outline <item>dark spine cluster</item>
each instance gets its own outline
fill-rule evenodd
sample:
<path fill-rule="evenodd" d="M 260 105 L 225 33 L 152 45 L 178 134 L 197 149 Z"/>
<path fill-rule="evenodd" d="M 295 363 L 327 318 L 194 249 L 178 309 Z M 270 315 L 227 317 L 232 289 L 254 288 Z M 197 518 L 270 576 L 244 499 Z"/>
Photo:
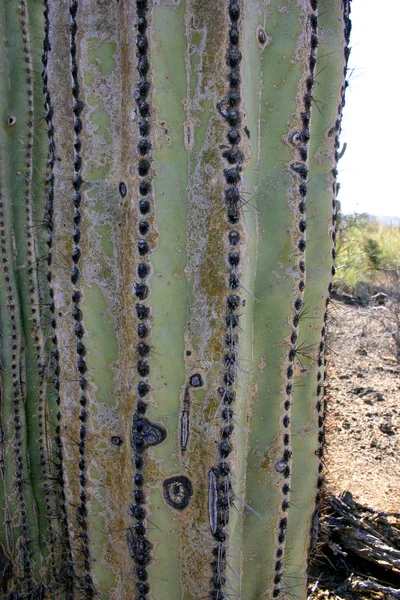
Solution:
<path fill-rule="evenodd" d="M 233 448 L 230 439 L 233 433 L 233 411 L 232 406 L 236 396 L 234 388 L 237 380 L 238 340 L 237 330 L 239 323 L 238 309 L 242 301 L 235 291 L 239 288 L 240 240 L 240 232 L 233 227 L 228 234 L 229 250 L 227 260 L 229 272 L 227 283 L 228 293 L 226 300 L 226 323 L 223 385 L 217 390 L 221 397 L 221 407 L 222 426 L 220 430 L 219 452 L 220 462 L 217 467 L 210 472 L 209 481 L 209 506 L 210 528 L 216 543 L 213 549 L 213 558 L 212 563 L 213 577 L 211 581 L 210 599 L 221 600 L 227 596 L 224 590 L 226 583 L 227 529 L 233 495 L 230 466 L 228 460 Z M 239 20 L 240 16 L 240 6 L 238 0 L 230 0 L 227 9 L 229 24 L 229 32 L 228 49 L 226 57 L 229 84 L 226 99 L 217 106 L 228 125 L 227 140 L 228 144 L 224 146 L 223 157 L 226 161 L 224 172 L 226 187 L 224 193 L 224 201 L 227 221 L 230 228 L 239 223 L 243 204 L 240 190 L 241 172 L 243 157 L 240 147 L 241 136 L 239 131 L 241 119 L 240 106 L 240 85 L 241 81 L 240 66 L 241 61 Z"/>
<path fill-rule="evenodd" d="M 66 564 L 65 583 L 67 594 L 72 593 L 74 576 L 73 569 L 73 562 L 69 534 L 64 485 L 62 444 L 60 434 L 61 417 L 60 406 L 60 362 L 57 333 L 57 323 L 55 315 L 54 292 L 52 284 L 52 262 L 54 198 L 54 167 L 56 158 L 55 149 L 53 117 L 53 108 L 48 83 L 48 58 L 51 50 L 49 34 L 50 28 L 49 5 L 48 0 L 44 1 L 45 32 L 42 60 L 43 68 L 42 74 L 45 118 L 47 124 L 48 148 L 48 170 L 45 211 L 45 226 L 47 235 L 46 244 L 48 250 L 46 256 L 48 267 L 46 277 L 48 284 L 48 290 L 49 302 L 47 307 L 50 314 L 51 338 L 51 352 L 52 372 L 54 376 L 54 385 L 58 409 L 56 417 L 57 423 L 55 430 L 55 443 L 56 447 L 54 465 L 55 475 L 58 486 L 56 491 L 59 504 L 63 542 L 66 552 Z M 42 471 L 46 466 L 42 462 L 42 454 L 44 455 L 43 431 L 40 430 L 40 436 L 39 440 Z M 51 510 L 47 500 L 48 490 L 48 484 L 46 480 L 44 484 L 46 496 L 46 510 Z M 53 568 L 53 576 L 56 576 Z"/>
<path fill-rule="evenodd" d="M 149 179 L 151 146 L 150 135 L 150 106 L 148 100 L 150 89 L 148 74 L 150 70 L 147 33 L 148 27 L 148 0 L 136 0 L 137 17 L 136 26 L 137 69 L 139 76 L 138 88 L 133 92 L 137 106 L 139 139 L 137 147 L 138 161 L 137 170 L 139 178 L 139 194 L 138 211 L 140 216 L 138 225 L 139 237 L 137 248 L 138 255 L 137 276 L 135 291 L 137 302 L 135 307 L 137 322 L 137 391 L 136 411 L 133 416 L 132 427 L 132 443 L 134 454 L 135 473 L 134 478 L 133 502 L 128 511 L 135 520 L 134 526 L 128 530 L 127 542 L 129 551 L 136 565 L 136 585 L 137 591 L 135 598 L 146 600 L 149 590 L 147 566 L 150 560 L 151 543 L 146 536 L 146 512 L 144 508 L 145 496 L 143 489 L 144 481 L 143 473 L 145 464 L 143 454 L 146 447 L 150 444 L 160 443 L 164 439 L 161 429 L 149 422 L 145 417 L 147 406 L 145 399 L 150 390 L 147 380 L 150 370 L 147 359 L 150 353 L 150 347 L 146 341 L 150 332 L 148 324 L 150 313 L 149 307 L 144 304 L 149 292 L 147 281 L 150 270 L 150 266 L 146 258 L 151 250 L 147 238 L 150 231 L 150 224 L 146 217 L 152 211 L 149 199 L 151 184 Z"/>
<path fill-rule="evenodd" d="M 318 25 L 317 6 L 317 0 L 310 0 L 309 27 L 309 38 L 310 50 L 308 58 L 308 74 L 305 84 L 306 89 L 303 98 L 303 109 L 301 113 L 302 129 L 291 135 L 291 142 L 296 148 L 299 160 L 292 162 L 291 167 L 300 180 L 298 189 L 299 199 L 297 215 L 297 226 L 298 234 L 297 249 L 299 257 L 298 268 L 299 276 L 293 309 L 292 331 L 290 339 L 290 346 L 287 358 L 286 385 L 286 398 L 284 402 L 282 422 L 283 432 L 283 454 L 281 459 L 276 465 L 276 470 L 282 474 L 284 481 L 281 490 L 282 494 L 277 535 L 277 547 L 275 555 L 274 576 L 273 580 L 274 586 L 272 595 L 275 599 L 281 595 L 281 585 L 283 574 L 283 560 L 285 549 L 285 541 L 287 530 L 287 513 L 290 502 L 291 448 L 290 423 L 291 407 L 293 399 L 293 381 L 296 357 L 299 352 L 298 337 L 299 325 L 304 309 L 303 304 L 305 284 L 306 265 L 305 261 L 306 239 L 306 202 L 308 169 L 307 165 L 308 157 L 308 147 L 310 136 L 310 124 L 317 55 L 318 40 L 317 29 Z"/>
<path fill-rule="evenodd" d="M 81 294 L 79 287 L 81 255 L 80 243 L 81 239 L 81 216 L 80 209 L 82 200 L 81 191 L 83 182 L 81 174 L 82 160 L 80 135 L 82 130 L 82 121 L 80 117 L 84 106 L 80 98 L 80 91 L 78 75 L 77 45 L 76 41 L 78 4 L 77 0 L 71 0 L 69 9 L 70 13 L 70 51 L 74 124 L 74 152 L 73 199 L 74 211 L 73 220 L 74 224 L 71 279 L 74 289 L 72 296 L 72 315 L 75 321 L 74 331 L 76 346 L 76 361 L 80 391 L 79 401 L 80 405 L 79 416 L 80 423 L 79 440 L 78 444 L 80 456 L 79 463 L 80 503 L 76 511 L 77 521 L 80 529 L 81 547 L 83 558 L 84 587 L 85 597 L 89 598 L 93 597 L 95 592 L 90 572 L 90 554 L 87 518 L 86 495 L 86 463 L 85 458 L 87 409 L 86 411 L 87 400 L 86 391 L 88 384 L 86 376 L 87 364 L 85 359 L 86 349 L 83 339 L 85 331 L 83 324 L 83 315 L 80 308 Z"/>

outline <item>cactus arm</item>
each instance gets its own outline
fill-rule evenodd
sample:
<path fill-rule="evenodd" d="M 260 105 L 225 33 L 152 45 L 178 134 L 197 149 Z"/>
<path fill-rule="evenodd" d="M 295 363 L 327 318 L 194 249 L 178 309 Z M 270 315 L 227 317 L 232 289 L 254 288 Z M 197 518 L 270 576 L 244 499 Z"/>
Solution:
<path fill-rule="evenodd" d="M 8 296 L 12 296 L 12 301 L 7 300 L 10 308 L 9 318 L 14 321 L 18 338 L 13 342 L 25 350 L 20 363 L 12 356 L 8 367 L 12 372 L 16 386 L 13 394 L 17 413 L 15 424 L 20 426 L 21 446 L 14 455 L 17 463 L 15 471 L 19 496 L 19 510 L 25 515 L 19 518 L 29 524 L 24 535 L 26 549 L 24 555 L 25 581 L 20 584 L 28 590 L 32 584 L 31 573 L 38 577 L 42 561 L 40 552 L 48 553 L 45 547 L 49 524 L 42 495 L 43 473 L 40 467 L 40 454 L 38 445 L 39 423 L 44 424 L 44 414 L 36 420 L 39 404 L 39 386 L 44 385 L 36 355 L 41 348 L 42 338 L 35 320 L 34 311 L 40 312 L 38 296 L 29 289 L 38 290 L 36 275 L 36 245 L 32 209 L 34 198 L 33 190 L 34 180 L 40 195 L 43 178 L 40 172 L 44 162 L 36 161 L 38 172 L 35 179 L 32 157 L 33 150 L 42 147 L 43 136 L 39 133 L 37 141 L 33 141 L 33 127 L 35 111 L 34 75 L 32 64 L 32 48 L 29 37 L 29 12 L 24 2 L 17 9 L 9 3 L 5 3 L 1 21 L 5 29 L 5 58 L 2 76 L 4 95 L 1 135 L 3 152 L 2 167 L 2 181 L 6 229 L 5 236 L 6 257 L 10 279 Z"/>
<path fill-rule="evenodd" d="M 1 491 L 0 495 L 1 507 L 1 523 L 0 534 L 5 553 L 12 556 L 18 536 L 23 532 L 17 519 L 20 515 L 17 497 L 17 488 L 15 482 L 14 453 L 15 447 L 15 426 L 13 420 L 13 390 L 10 366 L 13 362 L 12 355 L 17 353 L 8 342 L 12 335 L 9 302 L 6 293 L 6 276 L 10 280 L 14 273 L 9 274 L 9 262 L 3 260 L 0 291 L 1 339 L 1 399 L 0 403 L 1 415 Z M 0 217 L 4 225 L 1 231 L 2 259 L 6 258 L 4 254 L 10 256 L 10 240 L 6 238 L 5 233 L 6 216 L 9 212 L 3 193 L 3 188 L 1 188 L 1 210 Z"/>
<path fill-rule="evenodd" d="M 33 137 L 33 126 L 35 115 L 35 106 L 33 92 L 33 84 L 34 78 L 29 30 L 29 11 L 24 1 L 15 16 L 17 29 L 10 38 L 9 68 L 18 81 L 9 88 L 9 107 L 18 107 L 18 125 L 22 126 L 20 131 L 10 129 L 9 144 L 9 154 L 14 157 L 13 171 L 10 180 L 10 192 L 12 212 L 12 227 L 15 237 L 16 259 L 17 301 L 21 314 L 21 322 L 26 355 L 25 364 L 27 387 L 21 385 L 25 399 L 25 407 L 27 439 L 27 449 L 30 467 L 29 477 L 37 509 L 39 531 L 44 534 L 47 528 L 44 504 L 41 492 L 43 480 L 39 464 L 38 427 L 39 389 L 43 383 L 39 374 L 36 355 L 43 342 L 37 326 L 38 319 L 33 313 L 31 307 L 39 312 L 39 303 L 37 279 L 37 262 L 38 257 L 33 220 L 33 185 L 34 167 L 32 159 L 34 146 Z M 41 169 L 45 163 L 37 161 L 35 182 L 41 190 L 43 179 Z M 34 545 L 42 546 L 39 538 Z M 34 340 L 35 335 L 39 337 L 38 345 Z M 40 152 L 44 150 L 42 145 Z"/>
<path fill-rule="evenodd" d="M 25 205 L 26 223 L 24 231 L 27 254 L 27 279 L 30 295 L 25 297 L 26 314 L 31 330 L 27 332 L 26 338 L 32 340 L 35 361 L 31 368 L 32 374 L 26 373 L 29 384 L 27 388 L 27 427 L 31 434 L 30 464 L 37 464 L 37 475 L 34 470 L 33 488 L 39 519 L 39 530 L 42 558 L 42 576 L 49 581 L 56 578 L 58 565 L 58 546 L 56 539 L 59 533 L 57 522 L 54 518 L 54 505 L 58 500 L 58 487 L 49 486 L 48 478 L 54 475 L 54 429 L 56 409 L 55 399 L 56 395 L 52 379 L 48 374 L 50 358 L 50 345 L 49 330 L 46 324 L 51 318 L 48 272 L 51 259 L 49 255 L 45 228 L 41 226 L 43 219 L 48 217 L 47 198 L 43 184 L 46 173 L 51 174 L 50 159 L 47 144 L 46 123 L 43 117 L 43 80 L 40 74 L 43 68 L 44 15 L 42 2 L 37 0 L 26 0 L 21 3 L 21 25 L 25 60 L 29 57 L 27 68 L 28 120 L 29 128 L 26 149 L 25 190 Z M 32 253 L 36 261 L 32 259 L 31 270 L 29 260 Z M 33 393 L 30 399 L 29 392 L 32 387 Z"/>
<path fill-rule="evenodd" d="M 18 353 L 18 363 L 20 355 L 20 347 L 12 349 L 10 342 L 12 333 L 11 324 L 11 313 L 10 300 L 6 297 L 11 295 L 10 289 L 15 289 L 15 274 L 13 269 L 9 270 L 9 263 L 13 253 L 11 236 L 7 235 L 8 225 L 10 221 L 10 210 L 7 166 L 6 139 L 9 114 L 8 105 L 8 68 L 3 67 L 0 79 L 1 126 L 0 130 L 2 149 L 0 157 L 0 182 L 1 256 L 2 260 L 0 294 L 0 303 L 1 343 L 0 349 L 1 377 L 0 417 L 1 437 L 1 460 L 0 519 L 1 519 L 0 538 L 4 554 L 11 560 L 16 542 L 23 530 L 17 521 L 20 517 L 17 495 L 18 491 L 15 480 L 14 456 L 15 452 L 15 426 L 13 420 L 13 399 L 12 375 L 10 367 L 13 362 L 12 355 Z M 1 55 L 6 57 L 9 51 L 6 34 L 8 21 L 5 7 L 2 7 L 0 22 Z"/>
<path fill-rule="evenodd" d="M 306 344 L 305 354 L 309 356 L 298 356 L 304 365 L 293 399 L 293 469 L 291 502 L 302 510 L 289 512 L 287 545 L 290 550 L 287 561 L 287 570 L 297 584 L 293 591 L 299 595 L 305 595 L 307 581 L 305 572 L 307 547 L 300 543 L 300 537 L 310 535 L 312 508 L 316 498 L 319 503 L 322 478 L 320 473 L 321 457 L 318 452 L 322 447 L 321 439 L 316 445 L 317 432 L 323 433 L 322 389 L 324 368 L 323 359 L 324 329 L 321 333 L 332 274 L 320 265 L 320 255 L 327 256 L 333 249 L 333 226 L 332 215 L 336 208 L 332 205 L 335 195 L 336 146 L 339 132 L 335 125 L 340 116 L 337 108 L 343 104 L 343 68 L 346 63 L 344 48 L 347 43 L 343 36 L 344 26 L 344 11 L 342 2 L 322 2 L 318 6 L 318 22 L 319 38 L 316 83 L 313 92 L 317 103 L 320 88 L 326 91 L 323 104 L 318 104 L 320 110 L 313 110 L 310 131 L 310 165 L 308 191 L 307 260 L 307 283 L 304 300 L 304 304 L 308 311 L 307 318 L 300 324 L 299 341 Z M 313 460 L 316 464 L 314 469 L 310 469 L 309 465 Z"/>
<path fill-rule="evenodd" d="M 283 426 L 283 418 L 291 413 L 284 407 L 288 399 L 287 386 L 291 382 L 287 373 L 291 366 L 288 356 L 288 345 L 293 328 L 292 322 L 296 313 L 294 303 L 298 295 L 298 285 L 302 277 L 298 265 L 303 256 L 299 250 L 298 205 L 301 200 L 298 190 L 301 182 L 290 167 L 292 161 L 299 160 L 288 142 L 289 130 L 302 128 L 298 106 L 307 71 L 309 49 L 306 31 L 309 7 L 291 3 L 284 15 L 273 1 L 269 6 L 265 32 L 270 43 L 264 48 L 261 57 L 260 123 L 252 136 L 260 135 L 259 167 L 257 181 L 257 203 L 258 235 L 257 262 L 254 294 L 258 301 L 254 307 L 255 318 L 253 372 L 257 373 L 257 396 L 251 406 L 252 414 L 247 471 L 246 502 L 262 516 L 261 524 L 251 513 L 245 515 L 244 525 L 243 592 L 244 597 L 256 597 L 279 588 L 279 581 L 275 581 L 277 553 L 284 553 L 284 531 L 278 527 L 284 516 L 280 507 L 288 494 L 285 485 L 290 485 L 290 463 L 278 473 L 274 467 L 291 448 L 284 436 L 290 433 L 290 427 Z M 253 29 L 251 43 L 255 46 L 257 40 Z M 279 205 L 279 210 L 273 212 L 271 207 Z M 274 318 L 269 317 L 274 310 Z M 284 34 L 290 30 L 290 36 Z"/>

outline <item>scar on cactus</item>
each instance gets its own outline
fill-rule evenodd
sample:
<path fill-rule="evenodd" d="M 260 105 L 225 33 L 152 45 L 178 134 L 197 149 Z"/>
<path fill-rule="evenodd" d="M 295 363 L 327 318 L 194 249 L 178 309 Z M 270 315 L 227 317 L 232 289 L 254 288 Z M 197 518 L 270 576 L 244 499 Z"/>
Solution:
<path fill-rule="evenodd" d="M 193 493 L 192 485 L 189 479 L 185 476 L 179 475 L 181 476 L 174 476 L 167 479 L 163 482 L 163 486 L 164 498 L 169 505 L 177 510 L 184 510 L 188 505 Z"/>

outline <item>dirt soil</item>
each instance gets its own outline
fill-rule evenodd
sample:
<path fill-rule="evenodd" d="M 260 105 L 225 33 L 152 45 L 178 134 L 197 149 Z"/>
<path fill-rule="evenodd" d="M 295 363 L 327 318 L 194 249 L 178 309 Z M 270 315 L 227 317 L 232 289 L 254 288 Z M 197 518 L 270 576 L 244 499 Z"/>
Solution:
<path fill-rule="evenodd" d="M 344 497 L 346 492 L 350 492 L 355 502 L 380 513 L 386 523 L 392 523 L 400 535 L 400 478 L 400 373 L 399 338 L 400 324 L 398 304 L 388 298 L 371 300 L 369 306 L 360 306 L 351 298 L 343 296 L 334 298 L 330 312 L 329 331 L 327 342 L 326 428 L 325 477 L 327 488 L 338 496 Z M 366 568 L 350 556 L 335 552 L 334 544 L 328 547 L 321 542 L 321 557 L 315 573 L 321 578 L 311 586 L 309 600 L 326 598 L 337 599 L 385 599 L 400 598 L 400 579 L 391 572 L 384 571 L 377 573 Z M 348 582 L 359 574 L 364 577 L 375 576 L 377 581 L 399 591 L 397 595 L 366 591 L 355 594 Z"/>
<path fill-rule="evenodd" d="M 334 299 L 329 326 L 328 351 L 328 380 L 326 418 L 326 482 L 337 495 L 343 491 L 350 491 L 355 501 L 383 511 L 400 511 L 400 362 L 397 358 L 397 349 L 393 335 L 396 327 L 395 316 L 390 305 L 364 306 L 351 305 Z"/>

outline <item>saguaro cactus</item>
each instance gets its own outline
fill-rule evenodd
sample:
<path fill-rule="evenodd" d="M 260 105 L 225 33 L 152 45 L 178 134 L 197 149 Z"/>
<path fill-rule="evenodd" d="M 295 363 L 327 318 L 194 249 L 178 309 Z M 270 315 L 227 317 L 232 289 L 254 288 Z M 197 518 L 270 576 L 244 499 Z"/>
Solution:
<path fill-rule="evenodd" d="M 84 598 L 153 600 L 306 597 L 307 554 L 318 513 L 323 442 L 323 392 L 325 315 L 334 258 L 336 167 L 350 28 L 348 0 L 70 0 L 4 0 L 1 6 L 0 248 L 2 261 L 0 293 L 1 348 L 0 429 L 0 585 L 2 598 Z"/>

